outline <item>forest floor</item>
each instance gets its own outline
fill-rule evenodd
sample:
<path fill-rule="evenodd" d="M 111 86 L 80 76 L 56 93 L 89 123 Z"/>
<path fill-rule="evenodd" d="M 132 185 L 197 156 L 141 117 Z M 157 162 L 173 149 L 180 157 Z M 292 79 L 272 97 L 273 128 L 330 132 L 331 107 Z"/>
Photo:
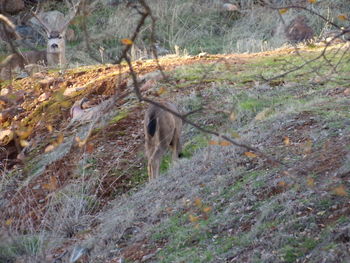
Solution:
<path fill-rule="evenodd" d="M 210 262 L 337 262 L 350 260 L 350 201 L 349 197 L 350 177 L 350 86 L 345 76 L 350 68 L 349 62 L 338 63 L 336 75 L 328 64 L 349 60 L 348 54 L 337 45 L 330 50 L 326 61 L 322 58 L 286 75 L 280 74 L 318 56 L 324 48 L 304 47 L 299 50 L 300 56 L 291 48 L 255 54 L 207 55 L 188 57 L 167 56 L 158 60 L 168 78 L 163 79 L 154 60 L 137 61 L 132 63 L 140 81 L 143 95 L 156 99 L 168 99 L 176 101 L 182 111 L 192 111 L 202 105 L 207 107 L 189 118 L 197 123 L 257 148 L 282 163 L 272 164 L 257 154 L 234 146 L 220 139 L 203 134 L 188 125 L 184 128 L 183 137 L 185 159 L 174 165 L 169 165 L 169 156 L 162 162 L 162 176 L 154 182 L 148 182 L 143 149 L 143 116 L 146 105 L 137 101 L 127 65 L 105 65 L 81 67 L 61 72 L 38 73 L 32 77 L 1 84 L 0 115 L 1 214 L 0 257 L 5 263 L 21 259 L 25 262 L 52 262 L 77 257 L 83 262 Z M 74 112 L 74 106 L 84 98 L 83 107 Z"/>

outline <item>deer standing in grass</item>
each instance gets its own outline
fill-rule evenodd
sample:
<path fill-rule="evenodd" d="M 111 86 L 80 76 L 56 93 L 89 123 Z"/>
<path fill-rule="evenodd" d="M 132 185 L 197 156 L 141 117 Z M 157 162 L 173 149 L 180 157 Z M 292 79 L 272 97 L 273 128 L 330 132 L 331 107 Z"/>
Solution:
<path fill-rule="evenodd" d="M 28 51 L 26 52 L 21 52 L 15 53 L 8 56 L 0 63 L 0 78 L 6 80 L 12 78 L 12 71 L 18 68 L 24 69 L 25 65 L 32 64 L 46 64 L 46 51 Z M 5 16 L 0 14 L 0 21 L 5 24 L 6 30 L 10 33 L 15 35 L 16 39 L 20 39 L 20 37 L 16 31 L 16 26 Z"/>
<path fill-rule="evenodd" d="M 148 160 L 148 166 L 147 166 L 149 178 L 150 180 L 159 176 L 160 163 L 163 157 L 170 147 L 172 150 L 172 159 L 173 161 L 177 160 L 181 151 L 180 137 L 182 126 L 182 120 L 179 118 L 155 105 L 151 105 L 146 112 L 144 120 L 145 143 L 146 153 Z M 178 113 L 179 112 L 176 106 L 170 102 L 161 102 L 162 105 L 171 110 Z"/>
<path fill-rule="evenodd" d="M 45 21 L 38 11 L 32 13 L 37 20 L 43 27 L 47 36 L 47 47 L 46 51 L 47 61 L 48 66 L 53 67 L 62 67 L 66 65 L 66 57 L 65 52 L 66 48 L 65 41 L 65 36 L 68 26 L 72 20 L 76 15 L 80 2 L 81 1 L 77 1 L 74 5 L 71 1 L 66 0 L 67 5 L 69 6 L 71 10 L 68 15 L 63 17 L 59 15 L 62 13 L 57 12 L 54 21 Z"/>
<path fill-rule="evenodd" d="M 20 52 L 7 56 L 0 65 L 0 78 L 5 80 L 12 78 L 12 73 L 16 68 L 24 69 L 25 65 L 36 64 L 46 65 L 50 67 L 58 67 L 62 68 L 66 65 L 65 44 L 65 35 L 69 24 L 76 15 L 80 1 L 74 4 L 66 0 L 67 4 L 71 7 L 71 11 L 66 17 L 58 11 L 52 21 L 45 21 L 42 16 L 42 12 L 38 8 L 36 12 L 31 12 L 44 29 L 47 36 L 47 46 L 46 51 L 34 51 Z M 8 26 L 15 32 L 15 26 L 12 24 L 2 16 L 0 20 Z"/>

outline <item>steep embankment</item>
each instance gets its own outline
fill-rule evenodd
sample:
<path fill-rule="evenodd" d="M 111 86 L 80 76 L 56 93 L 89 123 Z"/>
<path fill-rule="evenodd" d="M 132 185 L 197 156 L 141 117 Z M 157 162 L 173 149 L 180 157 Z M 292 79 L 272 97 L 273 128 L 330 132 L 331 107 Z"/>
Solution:
<path fill-rule="evenodd" d="M 162 80 L 159 73 L 151 73 L 157 69 L 156 63 L 149 61 L 135 62 L 135 69 L 143 78 L 142 92 L 149 96 L 169 98 L 176 101 L 183 112 L 193 111 L 204 105 L 204 109 L 189 116 L 197 123 L 253 145 L 283 163 L 272 164 L 252 153 L 201 133 L 186 125 L 183 134 L 185 159 L 170 167 L 168 157 L 162 164 L 163 176 L 147 184 L 142 144 L 142 113 L 145 105 L 138 103 L 133 94 L 126 66 L 105 66 L 74 69 L 61 76 L 57 73 L 14 82 L 6 95 L 15 107 L 22 106 L 18 114 L 2 119 L 4 130 L 14 131 L 17 139 L 2 143 L 4 147 L 13 151 L 13 156 L 17 155 L 15 141 L 28 148 L 21 154 L 22 162 L 3 172 L 1 190 L 2 225 L 8 242 L 0 243 L 1 257 L 10 262 L 19 257 L 38 262 L 60 258 L 66 261 L 81 257 L 81 262 L 137 262 L 239 262 L 337 262 L 349 260 L 350 224 L 349 180 L 350 170 L 349 144 L 350 140 L 349 105 L 350 88 L 346 78 L 350 65 L 346 62 L 338 63 L 336 75 L 329 64 L 349 55 L 334 47 L 327 56 L 328 60 L 318 60 L 298 70 L 266 82 L 260 77 L 271 78 L 319 55 L 321 50 L 301 50 L 302 56 L 298 57 L 286 50 L 249 55 L 213 56 L 162 59 L 161 63 L 170 79 Z M 74 123 L 69 115 L 71 105 L 85 96 L 87 100 L 83 114 L 76 114 Z"/>

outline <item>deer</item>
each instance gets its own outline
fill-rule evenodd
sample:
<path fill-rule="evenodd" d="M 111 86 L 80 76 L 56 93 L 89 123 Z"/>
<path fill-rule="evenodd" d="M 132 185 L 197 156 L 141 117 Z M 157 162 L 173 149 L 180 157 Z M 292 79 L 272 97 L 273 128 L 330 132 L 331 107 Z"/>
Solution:
<path fill-rule="evenodd" d="M 55 67 L 59 66 L 61 68 L 66 65 L 66 56 L 65 52 L 66 48 L 65 40 L 65 36 L 68 26 L 73 19 L 76 15 L 80 4 L 80 0 L 74 4 L 70 1 L 67 0 L 65 1 L 72 11 L 68 15 L 61 17 L 59 12 L 56 13 L 56 19 L 52 19 L 55 21 L 45 21 L 42 16 L 42 13 L 39 6 L 35 12 L 31 11 L 33 15 L 42 26 L 47 36 L 47 47 L 46 51 L 47 63 L 49 67 Z"/>
<path fill-rule="evenodd" d="M 18 68 L 24 70 L 26 65 L 33 64 L 45 65 L 53 68 L 57 67 L 62 68 L 66 65 L 65 44 L 65 34 L 69 24 L 77 13 L 80 2 L 73 4 L 67 0 L 65 1 L 73 8 L 68 15 L 64 17 L 61 13 L 57 12 L 54 21 L 45 21 L 42 16 L 42 12 L 39 6 L 36 11 L 31 13 L 43 28 L 47 36 L 47 46 L 46 50 L 37 50 L 22 52 L 18 52 L 10 55 L 3 60 L 0 65 L 0 78 L 4 80 L 12 79 L 12 72 Z M 15 32 L 15 25 L 4 16 L 0 14 L 0 21 L 6 24 L 11 30 Z"/>
<path fill-rule="evenodd" d="M 172 161 L 175 162 L 180 155 L 181 149 L 181 144 L 180 139 L 182 127 L 182 120 L 178 117 L 158 106 L 150 105 L 145 113 L 144 120 L 145 146 L 145 150 L 148 161 L 147 167 L 149 179 L 150 180 L 158 177 L 160 172 L 160 162 L 164 156 L 170 147 L 172 151 Z M 177 113 L 179 113 L 176 105 L 167 101 L 161 101 L 160 104 L 165 107 Z"/>
<path fill-rule="evenodd" d="M 21 52 L 12 54 L 5 58 L 0 65 L 0 78 L 3 80 L 7 80 L 12 78 L 13 77 L 13 73 L 17 68 L 24 70 L 27 64 L 28 65 L 46 65 L 47 61 L 46 55 L 46 51 L 28 51 L 26 52 Z"/>
<path fill-rule="evenodd" d="M 46 52 L 38 51 L 30 51 L 26 52 L 18 52 L 10 55 L 3 60 L 0 64 L 0 78 L 4 80 L 10 79 L 12 76 L 12 71 L 18 68 L 24 69 L 25 65 L 30 64 L 37 64 L 40 62 L 45 63 L 46 59 Z M 20 40 L 21 38 L 16 31 L 16 26 L 12 22 L 12 21 L 5 16 L 0 13 L 0 20 L 5 26 L 4 30 L 13 35 L 16 39 Z"/>

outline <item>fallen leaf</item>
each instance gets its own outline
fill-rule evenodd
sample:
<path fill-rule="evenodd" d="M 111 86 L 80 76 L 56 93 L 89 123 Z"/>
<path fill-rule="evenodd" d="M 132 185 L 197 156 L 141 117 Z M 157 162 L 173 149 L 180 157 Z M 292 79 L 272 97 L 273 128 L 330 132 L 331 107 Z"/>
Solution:
<path fill-rule="evenodd" d="M 270 110 L 271 109 L 267 108 L 257 114 L 254 119 L 260 121 L 264 120 L 267 116 L 267 114 Z"/>
<path fill-rule="evenodd" d="M 209 143 L 209 145 L 218 145 L 219 144 L 218 141 L 212 140 L 210 140 Z"/>
<path fill-rule="evenodd" d="M 5 225 L 9 226 L 10 225 L 12 224 L 14 220 L 12 219 L 14 218 L 10 218 L 5 221 Z"/>
<path fill-rule="evenodd" d="M 340 14 L 339 16 L 338 14 L 338 19 L 344 21 L 348 20 L 348 18 L 346 14 Z"/>
<path fill-rule="evenodd" d="M 47 190 L 52 191 L 56 190 L 58 186 L 58 181 L 56 177 L 55 176 L 51 176 L 50 178 L 50 182 L 46 184 L 43 184 L 42 187 Z"/>
<path fill-rule="evenodd" d="M 340 185 L 337 187 L 333 188 L 334 195 L 335 194 L 339 196 L 348 196 L 348 194 L 344 185 Z"/>
<path fill-rule="evenodd" d="M 236 114 L 234 113 L 236 112 L 232 112 L 229 117 L 231 121 L 235 121 L 237 118 Z"/>
<path fill-rule="evenodd" d="M 290 145 L 290 140 L 288 136 L 284 136 L 283 141 L 283 142 L 286 146 Z"/>
<path fill-rule="evenodd" d="M 83 140 L 79 139 L 81 138 L 77 136 L 78 137 L 75 137 L 76 142 L 77 142 L 79 147 L 82 147 L 86 144 L 87 140 L 88 139 Z"/>
<path fill-rule="evenodd" d="M 206 213 L 208 213 L 212 211 L 212 207 L 208 206 L 207 206 L 203 208 L 203 212 Z"/>
<path fill-rule="evenodd" d="M 158 92 L 158 95 L 161 95 L 165 93 L 166 91 L 167 90 L 163 87 L 162 87 L 158 90 L 157 94 Z"/>
<path fill-rule="evenodd" d="M 51 133 L 53 130 L 53 126 L 50 124 L 46 126 L 47 130 Z"/>
<path fill-rule="evenodd" d="M 26 139 L 32 134 L 33 130 L 33 128 L 31 127 L 26 127 L 22 128 L 18 130 L 16 130 L 16 132 L 17 136 L 21 139 Z"/>
<path fill-rule="evenodd" d="M 302 147 L 301 145 L 304 154 L 308 154 L 312 152 L 312 147 L 313 143 L 312 140 L 308 139 L 303 145 L 302 143 Z"/>
<path fill-rule="evenodd" d="M 38 97 L 38 101 L 41 102 L 42 102 L 48 99 L 49 98 L 49 94 L 48 93 L 44 93 L 42 94 Z"/>
<path fill-rule="evenodd" d="M 310 178 L 307 178 L 307 185 L 311 187 L 314 187 L 315 183 L 315 181 L 312 177 L 308 177 Z"/>
<path fill-rule="evenodd" d="M 127 38 L 124 38 L 120 40 L 123 45 L 132 45 L 133 43 L 133 41 L 132 40 Z"/>
<path fill-rule="evenodd" d="M 224 140 L 226 141 L 220 141 L 219 145 L 222 146 L 230 146 L 231 144 L 231 142 Z"/>
<path fill-rule="evenodd" d="M 285 14 L 288 10 L 287 8 L 281 8 L 283 9 L 279 9 L 279 13 L 281 14 Z"/>
<path fill-rule="evenodd" d="M 285 188 L 287 185 L 288 184 L 284 181 L 280 181 L 280 183 L 279 181 L 277 185 L 280 187 Z"/>
<path fill-rule="evenodd" d="M 344 93 L 345 96 L 349 96 L 350 94 L 350 88 L 346 88 L 343 93 Z"/>
<path fill-rule="evenodd" d="M 256 158 L 257 156 L 255 153 L 251 152 L 245 152 L 244 155 L 251 158 Z"/>
<path fill-rule="evenodd" d="M 28 147 L 29 146 L 29 142 L 25 140 L 21 140 L 19 141 L 21 146 L 24 147 Z"/>
<path fill-rule="evenodd" d="M 191 221 L 193 223 L 198 221 L 199 219 L 199 217 L 197 216 L 195 216 L 191 214 L 189 216 L 190 223 Z"/>
<path fill-rule="evenodd" d="M 47 146 L 44 151 L 46 153 L 51 151 L 55 149 L 57 147 L 52 144 L 51 144 Z"/>
<path fill-rule="evenodd" d="M 237 132 L 232 132 L 231 135 L 233 138 L 239 139 L 240 137 L 239 133 Z"/>
<path fill-rule="evenodd" d="M 58 135 L 57 142 L 56 140 L 57 145 L 59 145 L 64 141 L 64 137 L 63 133 L 62 133 Z"/>
<path fill-rule="evenodd" d="M 8 129 L 6 130 L 0 130 L 0 146 L 5 146 L 10 142 L 11 142 L 14 136 L 14 132 L 12 130 Z"/>
<path fill-rule="evenodd" d="M 320 211 L 316 213 L 318 214 L 317 215 L 321 216 L 325 214 L 327 212 L 325 211 Z"/>
<path fill-rule="evenodd" d="M 197 207 L 201 207 L 202 206 L 202 202 L 200 198 L 196 198 L 194 202 L 194 203 Z"/>

